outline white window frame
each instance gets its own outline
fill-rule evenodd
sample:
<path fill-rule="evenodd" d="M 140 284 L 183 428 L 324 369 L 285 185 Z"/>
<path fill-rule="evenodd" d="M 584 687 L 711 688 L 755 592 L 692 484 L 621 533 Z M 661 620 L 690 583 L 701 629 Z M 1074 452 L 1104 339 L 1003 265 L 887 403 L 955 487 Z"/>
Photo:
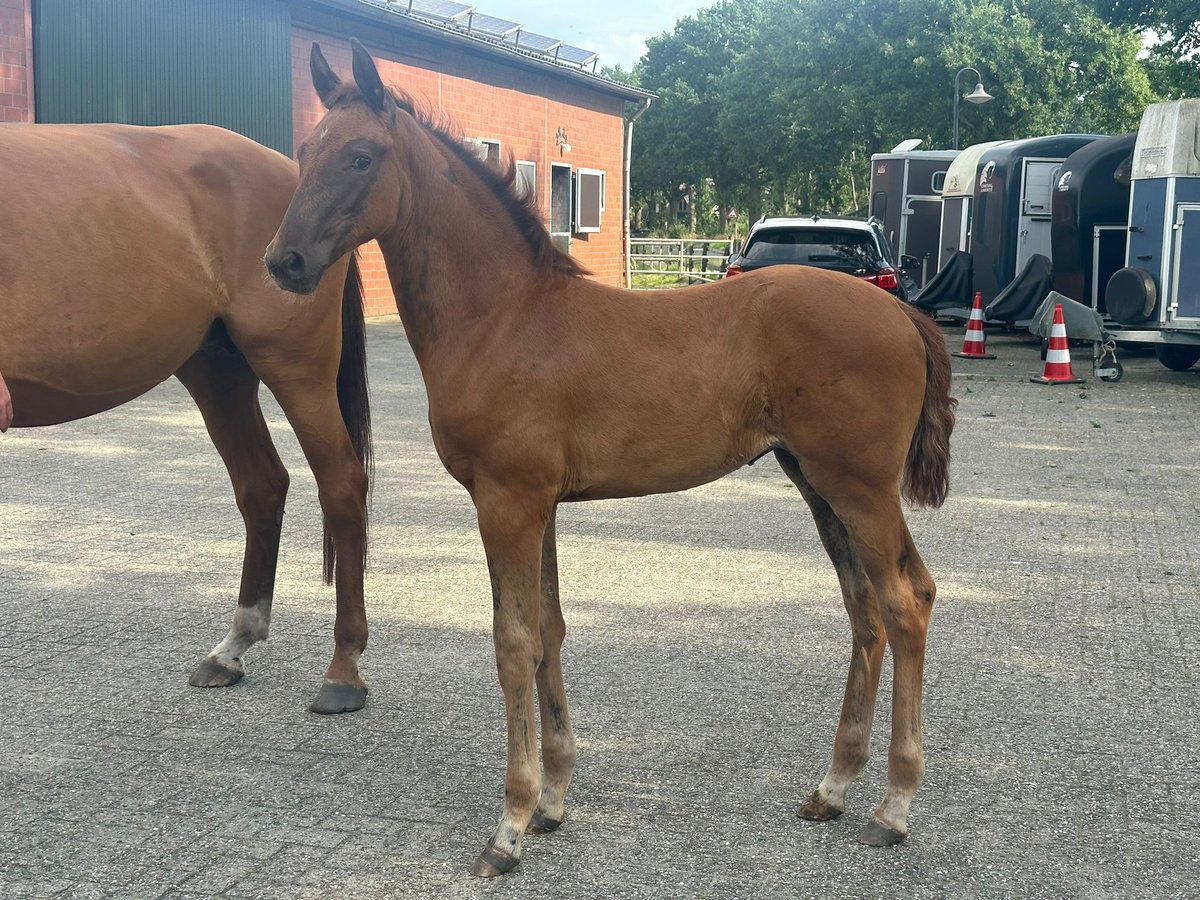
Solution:
<path fill-rule="evenodd" d="M 499 162 L 501 155 L 502 144 L 498 139 L 478 138 L 464 138 L 463 143 L 466 148 L 482 161 L 487 162 L 490 148 L 494 146 L 496 149 L 496 157 Z"/>
<path fill-rule="evenodd" d="M 538 197 L 537 166 L 536 162 L 528 160 L 516 160 L 515 164 L 517 172 L 517 183 L 518 187 L 527 184 L 532 197 L 536 202 Z M 528 177 L 523 178 L 522 174 L 523 170 L 529 172 Z"/>
<path fill-rule="evenodd" d="M 575 217 L 574 208 L 575 193 L 574 186 L 574 169 L 570 164 L 551 162 L 551 176 L 549 192 L 547 202 L 547 209 L 549 216 L 548 229 L 552 235 L 561 235 L 569 237 L 572 232 Z M 554 172 L 561 169 L 567 171 L 568 210 L 566 226 L 566 230 L 556 231 L 554 227 Z"/>
<path fill-rule="evenodd" d="M 575 172 L 572 194 L 573 216 L 572 214 L 573 232 L 581 234 L 600 233 L 602 224 L 603 214 L 605 207 L 604 199 L 606 174 L 603 170 L 584 168 L 578 168 Z M 585 179 L 595 179 L 596 189 L 598 193 L 596 200 L 596 216 L 595 223 L 579 221 L 584 207 L 581 197 Z"/>

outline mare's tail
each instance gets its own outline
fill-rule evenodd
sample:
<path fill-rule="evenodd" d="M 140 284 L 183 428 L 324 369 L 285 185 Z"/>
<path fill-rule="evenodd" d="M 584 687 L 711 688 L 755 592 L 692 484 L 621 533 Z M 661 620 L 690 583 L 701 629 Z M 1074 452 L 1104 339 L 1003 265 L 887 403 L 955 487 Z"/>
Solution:
<path fill-rule="evenodd" d="M 366 359 L 365 328 L 361 280 L 357 257 L 355 252 L 351 257 L 343 289 L 342 308 L 342 350 L 337 379 L 337 392 L 340 410 L 354 449 L 367 474 L 369 484 L 372 476 L 372 445 Z M 324 530 L 324 578 L 327 585 L 333 582 L 335 562 L 335 550 L 327 521 Z M 364 568 L 366 559 L 367 533 L 367 521 L 364 516 Z"/>
<path fill-rule="evenodd" d="M 954 426 L 957 400 L 950 396 L 951 374 L 950 360 L 941 331 L 933 320 L 923 312 L 907 304 L 902 304 L 920 335 L 925 346 L 926 364 L 926 383 L 923 405 L 906 460 L 901 489 L 902 497 L 916 506 L 939 507 L 944 501 L 949 489 L 950 436 Z"/>

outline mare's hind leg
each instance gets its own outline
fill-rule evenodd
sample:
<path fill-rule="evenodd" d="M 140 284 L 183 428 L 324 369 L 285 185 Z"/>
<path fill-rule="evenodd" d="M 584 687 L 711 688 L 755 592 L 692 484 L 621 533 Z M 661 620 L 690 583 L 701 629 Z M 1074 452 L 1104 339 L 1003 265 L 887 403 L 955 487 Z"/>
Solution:
<path fill-rule="evenodd" d="M 367 475 L 355 452 L 340 411 L 334 379 L 293 373 L 287 378 L 274 371 L 273 361 L 255 366 L 291 424 L 317 483 L 320 504 L 335 552 L 336 613 L 334 627 L 334 653 L 310 709 L 314 713 L 333 714 L 358 710 L 365 705 L 368 688 L 358 671 L 358 660 L 367 645 L 368 628 L 364 602 L 364 577 L 366 534 Z"/>
<path fill-rule="evenodd" d="M 227 468 L 246 529 L 246 544 L 237 606 L 231 626 L 225 638 L 207 655 L 191 676 L 190 685 L 201 687 L 229 686 L 244 677 L 243 652 L 268 635 L 283 512 L 290 479 L 274 448 L 258 402 L 258 379 L 237 350 L 207 345 L 176 373 L 198 405 L 214 444 Z"/>
<path fill-rule="evenodd" d="M 545 530 L 542 549 L 540 626 L 542 657 L 535 676 L 540 709 L 543 776 L 541 796 L 528 830 L 533 833 L 543 833 L 555 830 L 565 818 L 565 795 L 572 777 L 576 758 L 575 740 L 568 711 L 561 664 L 561 646 L 565 637 L 566 629 L 559 598 L 555 527 L 555 517 L 552 513 Z"/>
<path fill-rule="evenodd" d="M 801 807 L 798 815 L 812 821 L 826 821 L 838 818 L 845 811 L 848 789 L 867 764 L 878 686 L 887 639 L 875 593 L 845 527 L 828 504 L 806 480 L 795 457 L 783 451 L 776 451 L 776 456 L 784 472 L 797 487 L 811 509 L 822 543 L 836 570 L 852 632 L 852 648 L 849 671 L 835 739 L 831 766 L 821 783 Z"/>

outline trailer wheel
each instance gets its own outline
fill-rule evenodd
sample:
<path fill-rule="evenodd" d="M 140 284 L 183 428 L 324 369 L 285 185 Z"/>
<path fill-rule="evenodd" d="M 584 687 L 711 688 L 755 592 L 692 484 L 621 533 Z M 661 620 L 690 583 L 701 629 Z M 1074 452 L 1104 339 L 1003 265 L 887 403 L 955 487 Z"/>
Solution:
<path fill-rule="evenodd" d="M 1181 372 L 1190 369 L 1200 358 L 1200 345 L 1156 344 L 1154 346 L 1156 356 L 1159 362 L 1168 369 Z"/>
<path fill-rule="evenodd" d="M 1123 376 L 1123 366 L 1119 363 L 1113 363 L 1113 365 L 1109 367 L 1113 373 L 1101 376 L 1101 380 L 1111 383 L 1119 382 Z"/>

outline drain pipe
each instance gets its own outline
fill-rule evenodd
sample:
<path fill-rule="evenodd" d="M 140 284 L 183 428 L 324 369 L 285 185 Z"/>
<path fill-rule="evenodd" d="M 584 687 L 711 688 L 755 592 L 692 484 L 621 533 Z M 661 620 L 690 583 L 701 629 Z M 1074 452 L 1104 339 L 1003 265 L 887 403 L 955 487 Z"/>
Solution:
<path fill-rule="evenodd" d="M 623 200 L 623 216 L 625 268 L 625 288 L 632 289 L 631 237 L 631 225 L 630 221 L 631 205 L 630 193 L 631 189 L 630 178 L 633 125 L 650 106 L 653 98 L 647 97 L 643 105 L 630 119 L 626 124 L 623 163 L 624 195 Z"/>

